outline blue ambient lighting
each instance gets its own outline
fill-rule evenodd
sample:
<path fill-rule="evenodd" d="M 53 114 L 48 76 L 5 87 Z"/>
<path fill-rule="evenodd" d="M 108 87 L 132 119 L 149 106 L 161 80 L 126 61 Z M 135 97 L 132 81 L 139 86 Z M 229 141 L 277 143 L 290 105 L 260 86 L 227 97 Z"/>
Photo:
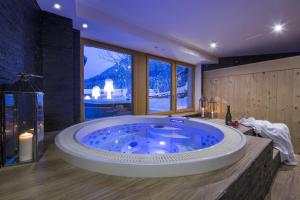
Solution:
<path fill-rule="evenodd" d="M 106 151 L 119 152 L 131 154 L 157 154 L 174 153 L 198 150 L 210 147 L 222 141 L 224 137 L 224 135 L 221 130 L 210 125 L 200 123 L 195 127 L 191 127 L 183 124 L 184 119 L 173 118 L 169 120 L 176 123 L 142 123 L 118 125 L 97 130 L 88 134 L 81 138 L 79 142 L 91 148 L 104 150 Z"/>
<path fill-rule="evenodd" d="M 169 120 L 170 122 L 177 123 L 184 123 L 184 120 L 180 119 L 175 119 L 173 118 Z"/>

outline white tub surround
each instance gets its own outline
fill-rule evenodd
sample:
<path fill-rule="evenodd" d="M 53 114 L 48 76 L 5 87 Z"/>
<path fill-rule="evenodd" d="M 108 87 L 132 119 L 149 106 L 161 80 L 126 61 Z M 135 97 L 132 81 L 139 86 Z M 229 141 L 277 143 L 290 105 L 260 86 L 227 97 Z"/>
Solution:
<path fill-rule="evenodd" d="M 106 174 L 121 176 L 136 177 L 168 177 L 190 175 L 208 172 L 223 168 L 236 162 L 244 156 L 245 151 L 246 137 L 239 131 L 230 127 L 205 121 L 198 119 L 191 119 L 183 118 L 185 125 L 195 127 L 201 123 L 210 125 L 222 131 L 224 135 L 224 139 L 219 143 L 213 146 L 199 150 L 177 153 L 155 154 L 131 154 L 107 151 L 89 148 L 78 141 L 87 134 L 100 129 L 117 125 L 135 123 L 170 123 L 170 118 L 165 116 L 122 116 L 99 119 L 75 125 L 63 130 L 60 134 L 56 136 L 55 141 L 60 157 L 70 163 L 81 168 Z"/>

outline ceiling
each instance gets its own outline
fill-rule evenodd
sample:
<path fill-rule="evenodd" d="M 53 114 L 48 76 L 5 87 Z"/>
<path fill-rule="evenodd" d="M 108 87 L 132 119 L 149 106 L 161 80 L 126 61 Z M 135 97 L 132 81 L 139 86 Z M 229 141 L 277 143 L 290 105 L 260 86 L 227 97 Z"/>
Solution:
<path fill-rule="evenodd" d="M 295 52 L 300 52 L 300 0 L 294 0 L 205 0 L 100 0 L 37 0 L 42 10 L 44 10 L 73 19 L 74 28 L 81 30 L 81 36 L 103 42 L 187 62 L 194 64 L 216 62 L 218 57 Z M 275 23 L 283 23 L 285 28 L 284 32 L 276 35 L 271 28 Z M 210 48 L 209 44 L 214 41 L 218 42 L 218 46 L 215 50 Z M 54 3 L 59 3 L 62 7 L 60 11 L 53 8 Z M 88 29 L 81 29 L 82 22 L 89 25 Z"/>

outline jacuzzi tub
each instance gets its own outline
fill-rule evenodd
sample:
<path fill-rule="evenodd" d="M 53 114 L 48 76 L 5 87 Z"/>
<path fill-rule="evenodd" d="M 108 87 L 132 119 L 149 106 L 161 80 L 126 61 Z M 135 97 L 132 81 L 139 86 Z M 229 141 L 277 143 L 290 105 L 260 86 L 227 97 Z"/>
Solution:
<path fill-rule="evenodd" d="M 205 121 L 198 119 L 190 119 L 178 117 L 152 116 L 122 116 L 118 117 L 103 118 L 75 125 L 64 130 L 56 136 L 55 141 L 59 155 L 66 161 L 78 167 L 106 174 L 122 176 L 137 177 L 167 177 L 189 175 L 213 171 L 231 165 L 243 157 L 246 141 L 246 137 L 239 131 L 230 127 Z"/>

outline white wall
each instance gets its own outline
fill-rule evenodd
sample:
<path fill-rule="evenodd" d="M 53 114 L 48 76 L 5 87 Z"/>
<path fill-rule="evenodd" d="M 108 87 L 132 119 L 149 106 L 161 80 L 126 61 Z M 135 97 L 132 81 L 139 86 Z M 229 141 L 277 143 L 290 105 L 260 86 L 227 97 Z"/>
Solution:
<path fill-rule="evenodd" d="M 199 98 L 200 100 L 202 93 L 201 95 L 202 79 L 202 68 L 201 64 L 200 64 L 196 66 L 195 73 L 195 111 L 198 112 L 200 111 L 199 106 L 200 106 L 199 103 Z"/>

